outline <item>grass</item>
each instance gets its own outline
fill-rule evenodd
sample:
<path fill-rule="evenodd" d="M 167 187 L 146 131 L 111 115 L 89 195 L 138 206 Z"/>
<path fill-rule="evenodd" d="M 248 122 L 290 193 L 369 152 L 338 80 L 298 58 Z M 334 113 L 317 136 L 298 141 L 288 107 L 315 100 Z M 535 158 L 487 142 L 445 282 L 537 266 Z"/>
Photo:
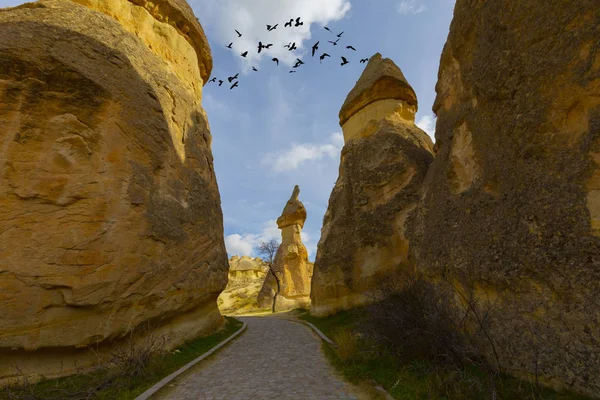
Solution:
<path fill-rule="evenodd" d="M 384 387 L 393 398 L 407 400 L 435 399 L 440 400 L 471 400 L 490 399 L 488 374 L 475 365 L 466 365 L 460 369 L 445 369 L 435 365 L 431 361 L 419 359 L 401 360 L 383 349 L 379 348 L 373 352 L 373 346 L 359 336 L 355 336 L 357 341 L 355 345 L 348 338 L 349 333 L 358 331 L 365 311 L 361 308 L 342 312 L 332 316 L 320 318 L 311 316 L 306 309 L 298 312 L 299 318 L 313 324 L 338 345 L 338 350 L 323 342 L 324 352 L 329 361 L 347 380 L 354 384 L 377 383 Z M 548 388 L 538 388 L 534 385 L 509 376 L 504 375 L 496 378 L 497 400 L 588 400 L 590 398 L 566 392 L 557 392 Z"/>
<path fill-rule="evenodd" d="M 221 329 L 212 335 L 198 338 L 190 341 L 169 352 L 164 353 L 156 358 L 145 371 L 145 373 L 134 376 L 120 373 L 114 369 L 103 368 L 91 373 L 74 375 L 62 378 L 42 381 L 34 384 L 25 384 L 18 387 L 0 389 L 0 399 L 21 399 L 42 400 L 75 399 L 126 400 L 133 399 L 163 378 L 206 352 L 227 338 L 240 329 L 243 323 L 235 318 L 226 317 L 226 322 Z"/>

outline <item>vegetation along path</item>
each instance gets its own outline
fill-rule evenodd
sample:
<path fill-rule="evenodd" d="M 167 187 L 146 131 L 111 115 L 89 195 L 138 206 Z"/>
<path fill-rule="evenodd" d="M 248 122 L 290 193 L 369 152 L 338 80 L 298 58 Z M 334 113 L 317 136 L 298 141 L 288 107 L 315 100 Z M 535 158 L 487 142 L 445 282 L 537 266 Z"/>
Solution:
<path fill-rule="evenodd" d="M 241 319 L 248 324 L 246 332 L 209 359 L 198 364 L 153 397 L 160 399 L 216 399 L 238 400 L 289 399 L 358 399 L 350 385 L 341 380 L 327 362 L 320 349 L 321 343 L 317 336 L 308 328 L 300 324 L 274 317 L 246 317 Z"/>

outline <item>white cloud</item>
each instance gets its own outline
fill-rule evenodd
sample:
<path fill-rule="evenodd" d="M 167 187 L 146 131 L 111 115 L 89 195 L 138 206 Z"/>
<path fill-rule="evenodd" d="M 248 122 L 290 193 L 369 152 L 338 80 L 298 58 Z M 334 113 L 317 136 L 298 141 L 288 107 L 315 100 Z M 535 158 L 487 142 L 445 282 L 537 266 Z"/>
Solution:
<path fill-rule="evenodd" d="M 296 58 L 304 47 L 304 41 L 311 38 L 311 24 L 324 25 L 343 18 L 351 7 L 349 0 L 218 0 L 192 0 L 191 4 L 197 10 L 196 14 L 202 16 L 202 22 L 213 27 L 219 41 L 226 45 L 233 41 L 233 51 L 245 68 L 244 72 L 248 72 L 252 65 L 256 65 L 264 57 L 268 57 L 269 63 L 274 56 L 288 66 L 293 64 Z M 299 27 L 285 28 L 284 25 L 290 18 L 301 17 L 304 25 Z M 258 54 L 257 47 L 259 40 L 264 44 L 273 43 L 273 47 Z M 295 42 L 298 50 L 293 53 L 282 46 L 291 42 Z M 266 26 L 280 24 L 275 30 L 268 32 Z M 245 59 L 238 56 L 245 50 L 250 51 Z M 243 36 L 239 39 L 234 29 L 240 31 Z"/>
<path fill-rule="evenodd" d="M 436 121 L 434 117 L 434 116 L 428 114 L 423 116 L 417 121 L 416 125 L 424 131 L 434 140 L 435 140 L 435 133 Z"/>
<path fill-rule="evenodd" d="M 398 13 L 406 15 L 411 14 L 417 14 L 423 12 L 428 8 L 423 4 L 422 5 L 421 0 L 403 0 L 397 4 L 396 9 Z"/>
<path fill-rule="evenodd" d="M 261 164 L 270 166 L 275 172 L 283 172 L 297 169 L 303 163 L 309 161 L 315 161 L 327 158 L 333 158 L 338 157 L 343 146 L 344 142 L 342 134 L 338 132 L 331 135 L 329 143 L 321 144 L 292 144 L 291 149 L 268 154 L 263 158 Z"/>
<path fill-rule="evenodd" d="M 275 220 L 270 220 L 265 223 L 262 231 L 258 234 L 230 234 L 225 237 L 225 243 L 227 251 L 230 256 L 237 255 L 241 256 L 245 255 L 250 256 L 254 256 L 254 249 L 258 246 L 260 242 L 274 239 L 281 240 L 281 235 Z"/>

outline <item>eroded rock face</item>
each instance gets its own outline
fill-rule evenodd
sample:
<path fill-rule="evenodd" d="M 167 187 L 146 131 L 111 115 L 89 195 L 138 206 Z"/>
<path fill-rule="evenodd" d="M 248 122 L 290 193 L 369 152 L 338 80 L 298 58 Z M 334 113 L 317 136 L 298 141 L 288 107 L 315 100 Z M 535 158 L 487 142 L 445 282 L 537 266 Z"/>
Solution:
<path fill-rule="evenodd" d="M 233 256 L 229 261 L 229 281 L 242 280 L 264 279 L 268 270 L 268 266 L 258 257 L 252 258 L 248 256 Z"/>
<path fill-rule="evenodd" d="M 368 303 L 374 299 L 368 294 L 383 279 L 395 274 L 408 266 L 409 241 L 405 233 L 407 219 L 418 203 L 420 189 L 432 157 L 433 146 L 430 138 L 413 123 L 417 107 L 416 95 L 396 65 L 391 61 L 376 54 L 371 59 L 340 111 L 340 124 L 344 132 L 345 145 L 342 151 L 339 176 L 330 198 L 328 209 L 325 215 L 316 257 L 311 292 L 311 314 L 320 316 Z"/>
<path fill-rule="evenodd" d="M 439 149 L 427 179 L 414 235 L 411 240 L 411 252 L 420 272 L 442 285 L 452 284 L 466 295 L 472 288 L 481 313 L 489 311 L 489 330 L 503 369 L 533 381 L 537 372 L 540 382 L 559 388 L 567 387 L 596 397 L 600 391 L 600 195 L 600 18 L 597 1 L 585 0 L 574 2 L 551 0 L 479 2 L 458 0 L 448 40 L 442 55 L 434 110 L 437 114 L 436 145 Z"/>
<path fill-rule="evenodd" d="M 186 1 L 165 0 L 152 3 L 122 0 L 92 1 L 68 1 L 46 0 L 0 11 L 0 205 L 0 380 L 14 376 L 13 363 L 29 376 L 41 373 L 48 377 L 67 374 L 96 360 L 86 347 L 94 345 L 101 355 L 110 351 L 132 329 L 149 323 L 157 334 L 170 334 L 173 346 L 215 328 L 223 322 L 215 301 L 227 281 L 227 259 L 223 238 L 222 215 L 210 148 L 211 134 L 201 103 L 202 87 L 210 73 L 212 62 L 206 38 Z"/>
<path fill-rule="evenodd" d="M 313 269 L 313 265 L 308 260 L 308 252 L 301 239 L 301 231 L 307 216 L 305 206 L 298 200 L 299 188 L 296 184 L 291 197 L 277 221 L 278 227 L 282 232 L 282 241 L 276 254 L 272 269 L 277 275 L 280 283 L 280 291 L 276 299 L 275 310 L 280 311 L 303 307 L 307 308 L 310 303 L 310 288 Z M 261 308 L 271 307 L 273 299 L 277 291 L 277 282 L 271 271 L 269 271 L 258 298 L 258 303 Z"/>

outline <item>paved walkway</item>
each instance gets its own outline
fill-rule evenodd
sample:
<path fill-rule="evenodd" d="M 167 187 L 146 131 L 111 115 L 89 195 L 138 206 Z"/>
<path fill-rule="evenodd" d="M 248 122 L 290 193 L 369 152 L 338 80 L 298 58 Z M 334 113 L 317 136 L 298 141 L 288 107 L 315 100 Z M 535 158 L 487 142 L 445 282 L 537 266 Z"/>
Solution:
<path fill-rule="evenodd" d="M 351 387 L 337 376 L 322 354 L 320 340 L 309 328 L 297 323 L 272 317 L 245 317 L 239 318 L 248 324 L 247 330 L 207 360 L 202 361 L 155 395 L 152 399 L 203 400 L 260 400 L 275 399 L 279 400 L 332 399 L 357 399 Z"/>

